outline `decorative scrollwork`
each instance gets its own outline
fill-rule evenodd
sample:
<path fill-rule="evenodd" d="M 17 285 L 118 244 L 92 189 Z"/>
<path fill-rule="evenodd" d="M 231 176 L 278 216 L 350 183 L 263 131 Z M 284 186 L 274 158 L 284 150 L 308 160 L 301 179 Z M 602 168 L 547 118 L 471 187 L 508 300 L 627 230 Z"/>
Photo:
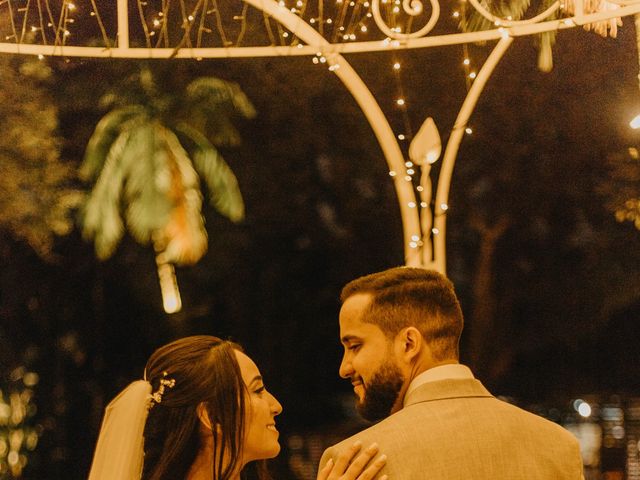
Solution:
<path fill-rule="evenodd" d="M 397 40 L 404 40 L 412 38 L 418 38 L 423 36 L 430 32 L 438 21 L 440 13 L 440 6 L 438 0 L 430 0 L 431 8 L 431 15 L 427 23 L 420 29 L 412 33 L 403 33 L 395 31 L 388 25 L 382 17 L 380 11 L 380 0 L 373 0 L 371 7 L 374 20 L 379 29 L 390 38 Z M 424 12 L 424 6 L 421 0 L 403 0 L 403 9 L 406 14 L 416 17 Z"/>

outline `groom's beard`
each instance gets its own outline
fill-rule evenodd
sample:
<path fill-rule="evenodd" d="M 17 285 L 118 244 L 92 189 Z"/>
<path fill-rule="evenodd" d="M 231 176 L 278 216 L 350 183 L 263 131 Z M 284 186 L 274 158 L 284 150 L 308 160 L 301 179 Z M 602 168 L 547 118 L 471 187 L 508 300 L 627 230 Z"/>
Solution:
<path fill-rule="evenodd" d="M 386 362 L 381 366 L 368 383 L 363 383 L 364 387 L 364 396 L 361 400 L 357 402 L 356 407 L 360 415 L 367 420 L 372 421 L 377 421 L 389 416 L 393 407 L 397 400 L 404 381 L 402 374 L 398 367 L 391 362 Z"/>

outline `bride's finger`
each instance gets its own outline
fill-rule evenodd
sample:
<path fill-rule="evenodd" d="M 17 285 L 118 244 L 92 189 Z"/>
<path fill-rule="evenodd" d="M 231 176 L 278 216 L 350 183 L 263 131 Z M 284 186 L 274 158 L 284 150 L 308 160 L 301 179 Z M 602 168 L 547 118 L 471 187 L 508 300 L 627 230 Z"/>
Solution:
<path fill-rule="evenodd" d="M 345 474 L 339 478 L 342 480 L 359 480 L 360 476 L 359 475 L 365 471 L 365 468 L 369 462 L 378 452 L 378 443 L 373 443 L 368 447 L 353 460 L 344 473 Z M 343 472 L 339 471 L 335 473 L 341 474 Z M 364 480 L 368 478 L 374 478 L 372 477 L 364 477 Z M 381 469 L 377 468 L 376 472 Z"/>
<path fill-rule="evenodd" d="M 374 461 L 363 471 L 361 475 L 357 477 L 357 480 L 370 480 L 374 479 L 379 472 L 384 466 L 386 463 L 387 457 L 383 454 Z M 386 480 L 388 479 L 387 475 L 383 475 L 377 480 Z"/>
<path fill-rule="evenodd" d="M 342 474 L 346 471 L 354 457 L 358 454 L 362 447 L 362 442 L 358 440 L 350 447 L 341 452 L 338 456 L 335 462 L 335 466 L 331 472 L 329 479 L 342 479 Z"/>
<path fill-rule="evenodd" d="M 317 480 L 327 480 L 333 468 L 334 464 L 334 463 L 333 459 L 329 459 L 323 468 L 319 471 L 317 476 Z"/>
<path fill-rule="evenodd" d="M 340 452 L 335 462 L 331 458 L 318 473 L 317 480 L 337 480 L 342 478 L 341 476 L 347 468 L 355 455 L 359 452 L 362 447 L 362 443 L 358 440 L 350 447 Z"/>

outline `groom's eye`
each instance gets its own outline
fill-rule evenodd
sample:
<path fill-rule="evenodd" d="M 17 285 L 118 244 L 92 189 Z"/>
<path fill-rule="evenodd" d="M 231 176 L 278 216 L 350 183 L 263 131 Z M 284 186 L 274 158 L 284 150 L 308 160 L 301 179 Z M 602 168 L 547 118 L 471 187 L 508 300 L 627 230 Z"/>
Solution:
<path fill-rule="evenodd" d="M 358 350 L 361 346 L 361 344 L 353 344 L 348 347 L 349 352 L 350 351 L 354 351 L 354 352 Z"/>

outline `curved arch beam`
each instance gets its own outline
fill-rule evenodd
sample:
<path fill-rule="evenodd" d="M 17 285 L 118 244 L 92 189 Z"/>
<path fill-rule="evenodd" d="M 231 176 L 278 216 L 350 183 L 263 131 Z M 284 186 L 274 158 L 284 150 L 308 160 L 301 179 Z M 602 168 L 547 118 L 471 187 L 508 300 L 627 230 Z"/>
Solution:
<path fill-rule="evenodd" d="M 395 171 L 399 173 L 404 171 L 404 157 L 397 142 L 394 134 L 385 116 L 375 99 L 366 85 L 344 57 L 336 53 L 324 54 L 323 48 L 330 45 L 322 36 L 302 19 L 272 0 L 243 0 L 268 14 L 281 23 L 305 42 L 318 45 L 317 55 L 326 57 L 331 69 L 343 83 L 352 95 L 364 113 L 379 143 L 391 171 Z M 418 249 L 410 247 L 411 237 L 420 234 L 419 218 L 412 183 L 404 180 L 404 175 L 396 175 L 393 177 L 400 208 L 403 226 L 405 261 L 407 265 L 420 265 L 420 257 Z"/>
<path fill-rule="evenodd" d="M 414 238 L 428 239 L 430 232 L 422 232 L 412 182 L 407 182 L 404 175 L 394 175 L 394 181 L 403 224 L 405 264 L 413 266 L 427 266 L 445 273 L 446 265 L 445 244 L 447 203 L 454 164 L 467 122 L 488 79 L 502 56 L 515 37 L 559 30 L 640 13 L 640 0 L 611 0 L 623 7 L 618 9 L 537 23 L 523 22 L 487 31 L 443 35 L 424 38 L 331 44 L 301 18 L 272 0 L 244 0 L 245 2 L 270 15 L 308 45 L 288 46 L 207 48 L 129 48 L 127 19 L 123 13 L 126 9 L 120 8 L 118 44 L 116 48 L 0 43 L 0 52 L 7 53 L 60 56 L 78 56 L 102 58 L 231 58 L 248 57 L 318 55 L 327 58 L 332 69 L 347 88 L 363 111 L 380 145 L 390 170 L 400 173 L 404 171 L 404 159 L 390 125 L 367 86 L 341 54 L 432 47 L 501 39 L 480 71 L 463 104 L 453 128 L 447 145 L 439 178 L 434 210 L 433 261 L 422 257 L 419 247 L 411 247 Z M 126 5 L 127 0 L 118 0 L 118 5 Z"/>
<path fill-rule="evenodd" d="M 434 210 L 434 227 L 436 232 L 433 236 L 434 246 L 434 268 L 442 273 L 446 273 L 446 213 L 448 209 L 448 198 L 452 175 L 460 144 L 470 117 L 487 82 L 498 63 L 514 40 L 508 35 L 502 37 L 485 62 L 473 83 L 464 101 L 451 132 L 445 151 L 438 181 Z"/>
<path fill-rule="evenodd" d="M 448 34 L 402 40 L 341 43 L 330 44 L 322 36 L 317 40 L 307 41 L 307 45 L 285 46 L 189 48 L 182 48 L 176 52 L 176 48 L 126 48 L 121 46 L 113 48 L 64 45 L 43 45 L 0 42 L 0 53 L 52 56 L 107 58 L 129 58 L 152 59 L 175 58 L 241 58 L 264 57 L 305 56 L 315 55 L 320 47 L 325 54 L 335 53 L 344 54 L 370 52 L 379 52 L 400 49 L 428 48 L 498 40 L 504 35 L 505 28 L 500 28 L 475 32 Z M 515 37 L 527 36 L 557 30 L 562 30 L 613 18 L 634 15 L 640 12 L 640 1 L 627 2 L 619 0 L 610 0 L 615 3 L 623 6 L 619 9 L 531 24 L 518 25 L 507 28 L 510 36 Z M 313 32 L 317 33 L 300 18 L 288 12 L 301 23 L 308 26 Z M 301 34 L 292 30 L 293 34 L 303 38 Z"/>

